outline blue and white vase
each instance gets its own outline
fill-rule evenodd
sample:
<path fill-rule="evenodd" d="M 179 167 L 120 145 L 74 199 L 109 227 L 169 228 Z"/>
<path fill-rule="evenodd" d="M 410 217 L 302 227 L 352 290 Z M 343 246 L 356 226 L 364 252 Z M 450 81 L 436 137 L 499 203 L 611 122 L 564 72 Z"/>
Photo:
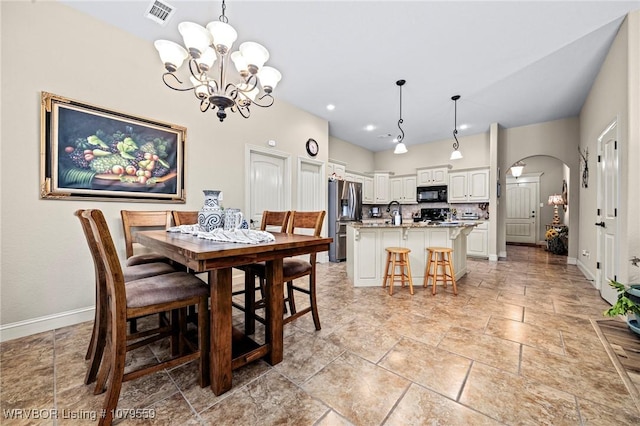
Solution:
<path fill-rule="evenodd" d="M 221 191 L 217 190 L 204 190 L 205 200 L 204 205 L 198 214 L 198 223 L 201 231 L 210 232 L 217 228 L 223 227 L 224 221 L 224 214 L 219 205 L 219 195 Z"/>

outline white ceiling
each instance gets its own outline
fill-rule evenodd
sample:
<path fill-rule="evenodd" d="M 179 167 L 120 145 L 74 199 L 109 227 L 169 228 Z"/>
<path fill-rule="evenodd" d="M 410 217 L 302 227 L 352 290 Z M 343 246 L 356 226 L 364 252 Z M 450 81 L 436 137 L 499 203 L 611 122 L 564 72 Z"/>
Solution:
<path fill-rule="evenodd" d="M 244 41 L 257 41 L 269 49 L 272 58 L 266 63 L 280 70 L 284 77 L 274 92 L 275 96 L 329 121 L 331 135 L 374 151 L 393 149 L 392 139 L 398 134 L 399 100 L 398 79 L 408 80 L 403 89 L 403 126 L 406 146 L 451 138 L 454 122 L 454 106 L 451 96 L 459 93 L 457 125 L 468 124 L 468 129 L 458 131 L 463 136 L 486 132 L 490 123 L 497 122 L 507 128 L 574 116 L 578 114 L 624 16 L 630 11 L 640 9 L 640 1 L 380 1 L 257 1 L 227 0 L 226 15 L 240 36 L 235 46 Z M 175 16 L 163 27 L 143 16 L 151 0 L 125 1 L 90 1 L 64 0 L 66 4 L 150 41 L 164 39 L 182 42 L 176 26 L 185 19 L 205 25 L 221 15 L 221 1 L 197 1 L 165 0 L 176 9 Z M 158 58 L 158 80 L 164 70 Z M 372 132 L 364 129 L 369 123 L 377 127 Z M 331 112 L 325 108 L 330 103 L 337 107 Z M 200 114 L 198 107 L 194 105 L 194 114 Z"/>

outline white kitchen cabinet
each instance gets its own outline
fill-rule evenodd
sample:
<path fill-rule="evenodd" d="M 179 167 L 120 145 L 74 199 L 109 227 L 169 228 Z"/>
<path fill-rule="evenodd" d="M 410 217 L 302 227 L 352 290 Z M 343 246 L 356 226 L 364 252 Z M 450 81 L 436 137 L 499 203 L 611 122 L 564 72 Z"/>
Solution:
<path fill-rule="evenodd" d="M 400 202 L 403 195 L 403 191 L 402 178 L 400 177 L 389 178 L 389 186 L 390 194 L 389 198 Z"/>
<path fill-rule="evenodd" d="M 475 227 L 467 237 L 467 255 L 473 257 L 477 257 L 488 258 L 488 242 L 489 222 L 482 222 L 477 226 Z"/>
<path fill-rule="evenodd" d="M 345 174 L 344 180 L 359 183 L 363 185 L 364 185 L 364 175 L 354 172 L 346 171 Z"/>
<path fill-rule="evenodd" d="M 345 172 L 344 177 L 344 179 L 345 181 L 356 182 L 356 175 L 350 172 Z"/>
<path fill-rule="evenodd" d="M 449 172 L 449 178 L 448 199 L 449 203 L 485 202 L 489 202 L 489 168 L 455 172 Z"/>
<path fill-rule="evenodd" d="M 394 177 L 389 179 L 390 196 L 390 200 L 395 200 L 403 204 L 417 204 L 416 189 L 416 176 L 408 176 Z"/>
<path fill-rule="evenodd" d="M 375 201 L 374 185 L 374 181 L 373 177 L 364 176 L 363 181 L 363 203 L 368 204 L 373 204 Z"/>
<path fill-rule="evenodd" d="M 347 227 L 347 274 L 355 287 L 368 286 L 381 286 L 386 264 L 386 253 L 385 248 L 392 246 L 410 248 L 409 257 L 414 286 L 418 288 L 423 281 L 426 261 L 426 247 L 432 246 L 453 248 L 453 258 L 454 274 L 457 281 L 467 273 L 467 257 L 464 249 L 469 228 L 445 227 L 398 226 L 388 225 L 369 227 L 350 223 Z"/>
<path fill-rule="evenodd" d="M 389 203 L 391 201 L 390 196 L 390 190 L 389 185 L 390 173 L 374 173 L 374 189 L 375 199 L 374 203 L 379 204 Z"/>
<path fill-rule="evenodd" d="M 339 180 L 345 179 L 346 171 L 346 166 L 343 164 L 328 162 L 327 165 L 327 172 L 329 177 L 331 177 L 334 172 L 335 174 L 337 179 L 341 179 Z"/>
<path fill-rule="evenodd" d="M 448 167 L 436 167 L 438 168 L 433 168 L 417 169 L 417 173 L 416 178 L 417 180 L 416 185 L 419 186 L 448 185 L 448 174 L 449 172 Z"/>

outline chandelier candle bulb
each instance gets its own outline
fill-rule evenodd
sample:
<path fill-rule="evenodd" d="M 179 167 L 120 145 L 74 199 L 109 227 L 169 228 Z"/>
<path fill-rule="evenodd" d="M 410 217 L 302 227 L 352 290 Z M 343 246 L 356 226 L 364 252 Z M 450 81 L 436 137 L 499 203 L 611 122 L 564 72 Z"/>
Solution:
<path fill-rule="evenodd" d="M 211 45 L 212 39 L 211 33 L 205 28 L 195 23 L 189 22 L 183 22 L 178 25 L 178 30 L 182 36 L 185 45 L 191 56 L 196 59 L 200 57 L 203 52 Z"/>
<path fill-rule="evenodd" d="M 214 49 L 208 46 L 202 53 L 200 57 L 196 61 L 200 70 L 204 72 L 208 71 L 216 61 L 216 54 Z"/>
<path fill-rule="evenodd" d="M 173 73 L 180 67 L 187 58 L 189 54 L 184 48 L 176 43 L 166 40 L 158 40 L 154 42 L 154 47 L 158 50 L 161 60 L 164 64 L 168 72 Z"/>
<path fill-rule="evenodd" d="M 263 88 L 266 93 L 271 93 L 275 88 L 281 79 L 282 77 L 281 73 L 276 69 L 271 67 L 265 66 L 258 72 L 258 76 L 261 82 L 262 82 Z"/>
<path fill-rule="evenodd" d="M 226 54 L 230 50 L 237 38 L 237 33 L 231 25 L 221 21 L 212 21 L 206 26 L 213 38 L 213 44 L 218 52 L 222 54 Z"/>
<path fill-rule="evenodd" d="M 246 60 L 240 51 L 234 51 L 230 56 L 235 66 L 237 71 L 242 75 L 246 77 L 248 73 L 248 64 Z"/>
<path fill-rule="evenodd" d="M 255 42 L 245 42 L 240 45 L 239 50 L 242 55 L 245 59 L 249 66 L 249 70 L 253 75 L 260 69 L 269 58 L 269 54 L 266 48 L 259 44 Z"/>

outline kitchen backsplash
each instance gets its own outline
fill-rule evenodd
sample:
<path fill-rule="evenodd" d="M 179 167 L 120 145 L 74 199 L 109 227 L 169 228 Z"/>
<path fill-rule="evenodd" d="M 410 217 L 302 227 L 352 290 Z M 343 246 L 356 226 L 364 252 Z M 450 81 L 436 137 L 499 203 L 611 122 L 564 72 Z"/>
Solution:
<path fill-rule="evenodd" d="M 488 209 L 490 204 L 486 203 L 471 203 L 467 204 L 461 203 L 452 204 L 444 203 L 426 203 L 421 204 L 408 204 L 402 205 L 402 218 L 408 220 L 414 217 L 420 216 L 420 210 L 423 208 L 450 208 L 452 211 L 455 210 L 458 218 L 462 217 L 463 213 L 469 213 L 476 214 L 479 219 L 489 219 L 489 214 Z M 391 207 L 391 212 L 386 211 L 387 207 L 387 204 L 382 205 L 364 205 L 362 209 L 363 211 L 363 219 L 367 219 L 372 218 L 371 213 L 371 207 L 378 207 L 382 218 L 390 219 L 392 210 L 398 210 L 398 206 L 395 204 Z"/>

